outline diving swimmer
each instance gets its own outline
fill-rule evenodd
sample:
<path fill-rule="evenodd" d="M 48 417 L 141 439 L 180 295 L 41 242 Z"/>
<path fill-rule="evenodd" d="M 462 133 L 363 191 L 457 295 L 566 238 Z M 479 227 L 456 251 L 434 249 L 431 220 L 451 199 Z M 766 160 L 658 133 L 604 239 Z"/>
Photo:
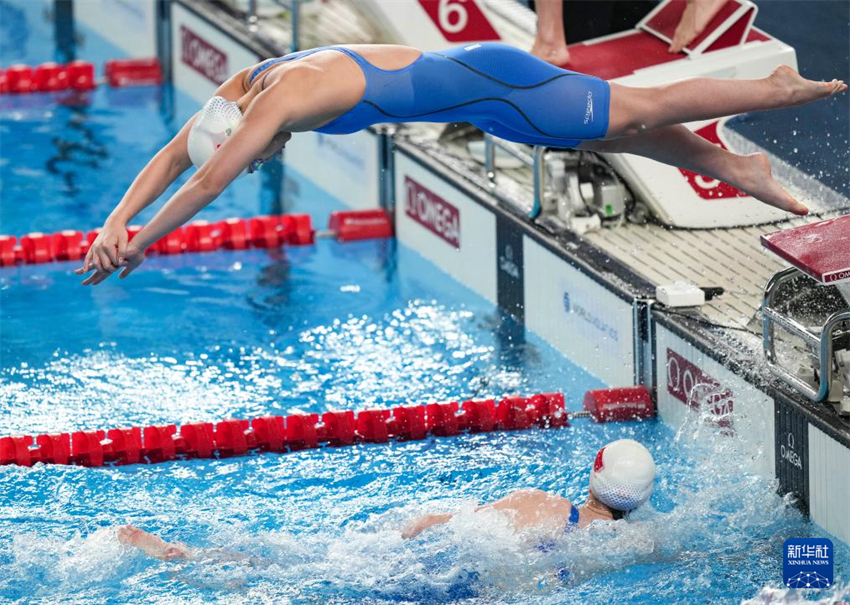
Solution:
<path fill-rule="evenodd" d="M 278 153 L 295 132 L 315 131 L 328 134 L 349 134 L 380 122 L 470 122 L 482 130 L 514 142 L 601 152 L 637 154 L 726 182 L 765 203 L 802 216 L 809 211 L 774 179 L 765 154 L 737 155 L 721 148 L 692 133 L 683 123 L 748 112 L 789 107 L 829 97 L 848 89 L 843 81 L 819 82 L 806 80 L 788 66 L 779 66 L 769 77 L 753 80 L 694 78 L 646 88 L 629 87 L 556 67 L 517 48 L 495 43 L 482 43 L 432 53 L 397 45 L 358 45 L 321 47 L 267 60 L 237 73 L 219 87 L 214 96 L 143 169 L 109 217 L 76 274 L 93 273 L 84 279 L 83 285 L 97 285 L 119 269 L 123 279 L 144 261 L 146 248 L 187 221 L 216 198 L 234 179 Z M 132 218 L 158 198 L 173 181 L 193 164 L 199 169 L 129 243 L 126 228 Z"/>
<path fill-rule="evenodd" d="M 591 470 L 588 495 L 583 505 L 576 507 L 569 499 L 537 489 L 524 489 L 516 491 L 495 502 L 478 507 L 475 511 L 492 510 L 506 516 L 517 532 L 533 529 L 546 531 L 555 536 L 587 527 L 593 522 L 618 520 L 647 502 L 653 490 L 656 467 L 652 456 L 645 446 L 631 439 L 619 439 L 601 448 L 596 455 Z M 148 555 L 162 560 L 193 559 L 199 551 L 181 543 L 171 544 L 152 534 L 129 525 L 118 528 L 118 538 L 123 544 L 138 548 Z M 453 514 L 428 514 L 413 521 L 400 532 L 404 539 L 412 539 L 430 527 L 451 521 Z"/>

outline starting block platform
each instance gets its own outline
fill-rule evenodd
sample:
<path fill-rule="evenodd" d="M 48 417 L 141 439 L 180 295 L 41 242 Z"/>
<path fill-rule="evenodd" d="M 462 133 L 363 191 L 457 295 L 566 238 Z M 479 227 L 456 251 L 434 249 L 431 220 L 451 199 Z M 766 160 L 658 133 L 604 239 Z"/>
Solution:
<path fill-rule="evenodd" d="M 764 247 L 822 284 L 833 284 L 850 281 L 850 214 L 833 219 L 805 225 L 791 229 L 779 231 L 761 236 L 761 242 Z"/>
<path fill-rule="evenodd" d="M 774 275 L 765 286 L 762 306 L 763 346 L 766 361 L 773 372 L 813 402 L 829 402 L 835 404 L 839 414 L 850 418 L 850 299 L 839 282 L 850 283 L 850 214 L 835 218 L 763 235 L 761 241 L 763 246 L 792 265 Z M 780 345 L 777 340 L 777 327 L 790 337 L 791 346 L 804 361 L 795 367 L 779 353 Z M 829 298 L 829 285 L 841 287 L 841 298 Z M 806 309 L 795 308 L 793 301 L 802 298 L 807 300 Z M 804 275 L 812 279 L 797 279 Z"/>
<path fill-rule="evenodd" d="M 661 4 L 649 14 L 632 30 L 570 45 L 571 61 L 567 68 L 610 80 L 625 78 L 665 64 L 695 59 L 706 53 L 740 47 L 753 43 L 770 42 L 772 38 L 760 30 L 752 27 L 758 8 L 750 1 L 730 0 L 707 26 L 706 30 L 680 53 L 672 53 L 668 51 L 676 27 L 685 9 L 686 0 L 672 0 Z"/>

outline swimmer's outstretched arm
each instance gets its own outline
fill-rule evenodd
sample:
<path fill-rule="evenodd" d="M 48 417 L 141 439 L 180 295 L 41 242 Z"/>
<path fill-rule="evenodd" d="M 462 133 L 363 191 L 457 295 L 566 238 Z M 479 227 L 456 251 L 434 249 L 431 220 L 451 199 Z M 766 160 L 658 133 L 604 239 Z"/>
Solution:
<path fill-rule="evenodd" d="M 307 66 L 302 69 L 290 68 L 286 77 L 276 80 L 251 100 L 239 124 L 216 152 L 180 189 L 126 247 L 123 262 L 118 266 L 113 265 L 105 266 L 82 283 L 98 285 L 121 266 L 120 278 L 125 278 L 144 261 L 146 249 L 161 238 L 184 224 L 212 201 L 256 158 L 264 158 L 280 150 L 292 132 L 312 130 L 339 114 L 338 106 L 342 103 L 332 91 L 316 92 L 315 78 L 321 76 Z M 84 273 L 95 267 L 85 266 L 77 273 Z"/>
<path fill-rule="evenodd" d="M 160 196 L 165 190 L 172 183 L 192 165 L 188 155 L 187 146 L 188 134 L 195 120 L 194 115 L 181 129 L 175 137 L 152 158 L 136 178 L 119 203 L 107 219 L 100 233 L 90 248 L 82 267 L 75 273 L 82 274 L 96 268 L 97 272 L 83 283 L 99 283 L 101 277 L 108 276 L 110 272 L 118 269 L 123 261 L 128 241 L 126 227 L 135 216 Z M 244 94 L 242 83 L 247 74 L 248 68 L 234 75 L 217 89 L 216 94 L 230 100 L 236 100 Z"/>
<path fill-rule="evenodd" d="M 453 518 L 453 514 L 446 513 L 444 514 L 430 514 L 422 516 L 407 525 L 401 534 L 403 539 L 410 539 L 418 536 L 421 532 L 430 527 L 448 522 Z"/>
<path fill-rule="evenodd" d="M 260 157 L 261 153 L 270 143 L 285 119 L 282 104 L 269 97 L 262 98 L 271 92 L 271 86 L 251 104 L 239 126 L 207 163 L 190 178 L 131 242 L 124 243 L 124 254 L 120 255 L 114 247 L 107 252 L 97 248 L 91 259 L 87 258 L 82 268 L 76 272 L 81 275 L 92 269 L 98 270 L 82 283 L 86 286 L 99 284 L 120 267 L 124 268 L 120 277 L 125 277 L 143 262 L 145 250 L 153 243 L 183 224 L 216 198 L 242 171 L 255 158 Z M 125 215 L 121 214 L 118 224 L 125 228 Z M 100 264 L 96 260 L 99 256 Z"/>
<path fill-rule="evenodd" d="M 187 559 L 191 559 L 193 555 L 192 550 L 183 544 L 171 544 L 157 536 L 130 525 L 122 526 L 117 529 L 117 535 L 119 542 L 126 545 L 135 547 L 141 550 L 146 554 L 152 557 L 162 560 Z"/>
<path fill-rule="evenodd" d="M 281 102 L 272 86 L 260 94 L 250 105 L 240 123 L 219 149 L 180 189 L 139 233 L 129 245 L 135 247 L 133 259 L 128 256 L 128 263 L 121 275 L 125 278 L 143 259 L 143 251 L 162 237 L 183 225 L 220 195 L 227 186 L 256 158 L 271 144 L 276 134 L 287 123 L 288 113 L 286 104 Z"/>

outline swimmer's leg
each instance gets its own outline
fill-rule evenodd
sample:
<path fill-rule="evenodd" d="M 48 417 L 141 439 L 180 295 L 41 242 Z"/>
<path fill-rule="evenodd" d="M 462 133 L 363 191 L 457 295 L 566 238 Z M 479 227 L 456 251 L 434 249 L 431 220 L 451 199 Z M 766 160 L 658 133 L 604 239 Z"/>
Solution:
<path fill-rule="evenodd" d="M 663 163 L 693 171 L 702 175 L 723 181 L 741 190 L 764 203 L 795 214 L 804 215 L 809 210 L 789 194 L 773 177 L 768 159 L 763 153 L 757 153 L 745 156 L 732 153 L 713 144 L 693 133 L 685 126 L 677 125 L 660 128 L 637 135 L 602 141 L 585 141 L 578 148 L 582 150 L 616 153 L 629 153 L 650 158 Z"/>
<path fill-rule="evenodd" d="M 117 528 L 118 540 L 123 544 L 136 547 L 152 557 L 163 560 L 186 559 L 192 558 L 192 552 L 189 548 L 182 544 L 171 544 L 166 542 L 162 539 L 150 533 L 129 525 Z"/>
<path fill-rule="evenodd" d="M 557 66 L 567 65 L 570 59 L 570 55 L 565 37 L 563 21 L 563 5 L 562 0 L 537 0 L 536 4 L 537 18 L 537 31 L 535 41 L 530 53 L 535 56 Z"/>
<path fill-rule="evenodd" d="M 842 81 L 818 82 L 805 79 L 788 66 L 780 66 L 768 77 L 755 80 L 746 80 L 703 78 L 694 78 L 656 87 L 636 88 L 611 83 L 608 138 L 632 135 L 661 127 L 693 121 L 712 119 L 747 112 L 783 108 L 807 103 L 845 91 L 848 86 Z"/>

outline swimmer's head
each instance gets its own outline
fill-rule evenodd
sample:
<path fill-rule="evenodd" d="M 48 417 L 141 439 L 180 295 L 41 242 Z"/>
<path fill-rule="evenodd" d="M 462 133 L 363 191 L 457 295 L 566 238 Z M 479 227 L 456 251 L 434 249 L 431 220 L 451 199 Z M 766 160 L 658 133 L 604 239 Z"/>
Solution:
<path fill-rule="evenodd" d="M 626 512 L 639 507 L 648 500 L 653 490 L 655 475 L 655 465 L 652 455 L 642 444 L 630 439 L 622 439 L 610 443 L 599 450 L 595 459 L 590 479 L 590 490 L 596 499 L 611 509 Z"/>
<path fill-rule="evenodd" d="M 200 168 L 226 140 L 233 132 L 241 121 L 243 116 L 237 103 L 229 101 L 219 96 L 214 96 L 206 103 L 198 114 L 189 133 L 187 143 L 189 157 L 196 168 Z"/>

